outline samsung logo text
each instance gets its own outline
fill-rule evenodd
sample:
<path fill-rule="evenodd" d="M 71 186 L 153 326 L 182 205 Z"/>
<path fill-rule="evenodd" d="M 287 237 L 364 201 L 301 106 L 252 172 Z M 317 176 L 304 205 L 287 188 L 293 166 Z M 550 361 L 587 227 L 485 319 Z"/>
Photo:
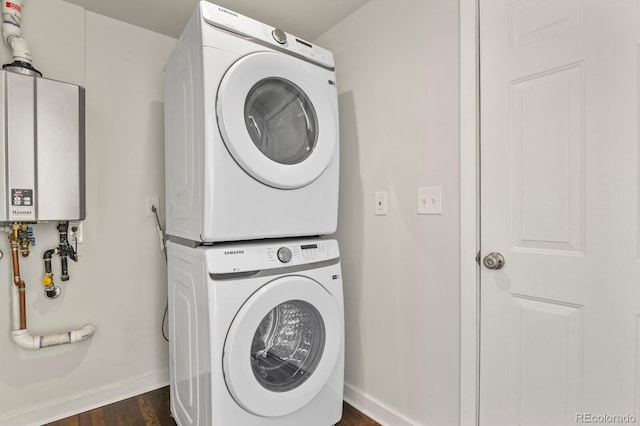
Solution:
<path fill-rule="evenodd" d="M 244 254 L 244 250 L 227 250 L 229 251 L 224 251 L 224 255 L 235 255 Z"/>
<path fill-rule="evenodd" d="M 229 15 L 236 17 L 238 17 L 239 16 L 235 13 L 220 7 L 219 6 L 218 10 Z"/>

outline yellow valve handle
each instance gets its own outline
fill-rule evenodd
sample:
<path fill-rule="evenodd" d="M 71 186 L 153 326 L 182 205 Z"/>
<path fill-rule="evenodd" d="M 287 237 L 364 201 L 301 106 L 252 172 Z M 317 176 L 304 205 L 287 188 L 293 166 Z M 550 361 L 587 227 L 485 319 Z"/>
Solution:
<path fill-rule="evenodd" d="M 43 278 L 42 277 L 42 282 L 44 286 L 49 286 L 53 285 L 53 283 L 52 274 L 45 274 Z"/>

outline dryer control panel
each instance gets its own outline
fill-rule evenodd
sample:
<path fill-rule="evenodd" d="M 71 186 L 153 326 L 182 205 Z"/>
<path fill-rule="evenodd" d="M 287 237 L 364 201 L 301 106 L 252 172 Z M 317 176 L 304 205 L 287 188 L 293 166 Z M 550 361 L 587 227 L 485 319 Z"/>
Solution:
<path fill-rule="evenodd" d="M 337 240 L 313 239 L 307 240 L 287 240 L 271 241 L 263 243 L 226 243 L 201 249 L 206 251 L 207 269 L 210 274 L 223 274 L 247 272 L 309 264 L 340 258 Z"/>
<path fill-rule="evenodd" d="M 280 29 L 260 22 L 248 17 L 209 2 L 200 2 L 199 6 L 202 19 L 211 26 L 254 39 L 275 49 L 294 54 L 331 69 L 335 67 L 333 55 L 330 51 L 287 33 Z"/>

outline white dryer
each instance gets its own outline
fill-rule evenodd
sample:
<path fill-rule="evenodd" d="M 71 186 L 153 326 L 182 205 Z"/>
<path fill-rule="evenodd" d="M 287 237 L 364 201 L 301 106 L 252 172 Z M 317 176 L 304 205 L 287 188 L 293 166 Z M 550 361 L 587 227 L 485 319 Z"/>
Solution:
<path fill-rule="evenodd" d="M 335 232 L 337 223 L 339 155 L 337 95 L 333 59 L 331 52 L 270 26 L 202 0 L 173 51 L 165 71 L 165 137 L 167 234 L 201 243 L 283 237 L 326 235 Z"/>
<path fill-rule="evenodd" d="M 178 425 L 223 426 L 233 425 L 252 426 L 328 426 L 338 422 L 342 414 L 344 357 L 344 325 L 342 284 L 337 241 L 311 238 L 307 240 L 273 240 L 259 244 L 227 243 L 209 247 L 192 248 L 169 242 L 168 254 L 171 410 Z"/>

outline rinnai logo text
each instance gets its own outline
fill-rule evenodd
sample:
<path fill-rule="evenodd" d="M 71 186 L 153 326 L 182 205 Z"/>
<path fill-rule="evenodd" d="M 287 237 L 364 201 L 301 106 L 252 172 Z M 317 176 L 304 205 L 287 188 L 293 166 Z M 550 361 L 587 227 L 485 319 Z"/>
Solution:
<path fill-rule="evenodd" d="M 32 213 L 32 211 L 30 210 L 24 210 L 26 211 L 20 210 L 11 210 L 12 215 L 31 215 Z"/>
<path fill-rule="evenodd" d="M 577 413 L 575 419 L 576 423 L 587 424 L 634 424 L 637 422 L 637 418 L 635 415 L 627 414 L 619 414 L 615 415 L 607 414 L 578 413 Z"/>
<path fill-rule="evenodd" d="M 239 16 L 235 13 L 230 11 L 223 8 L 218 7 L 218 10 L 229 15 L 236 17 L 238 17 Z"/>
<path fill-rule="evenodd" d="M 229 250 L 224 252 L 224 255 L 235 255 L 244 254 L 244 250 Z"/>

